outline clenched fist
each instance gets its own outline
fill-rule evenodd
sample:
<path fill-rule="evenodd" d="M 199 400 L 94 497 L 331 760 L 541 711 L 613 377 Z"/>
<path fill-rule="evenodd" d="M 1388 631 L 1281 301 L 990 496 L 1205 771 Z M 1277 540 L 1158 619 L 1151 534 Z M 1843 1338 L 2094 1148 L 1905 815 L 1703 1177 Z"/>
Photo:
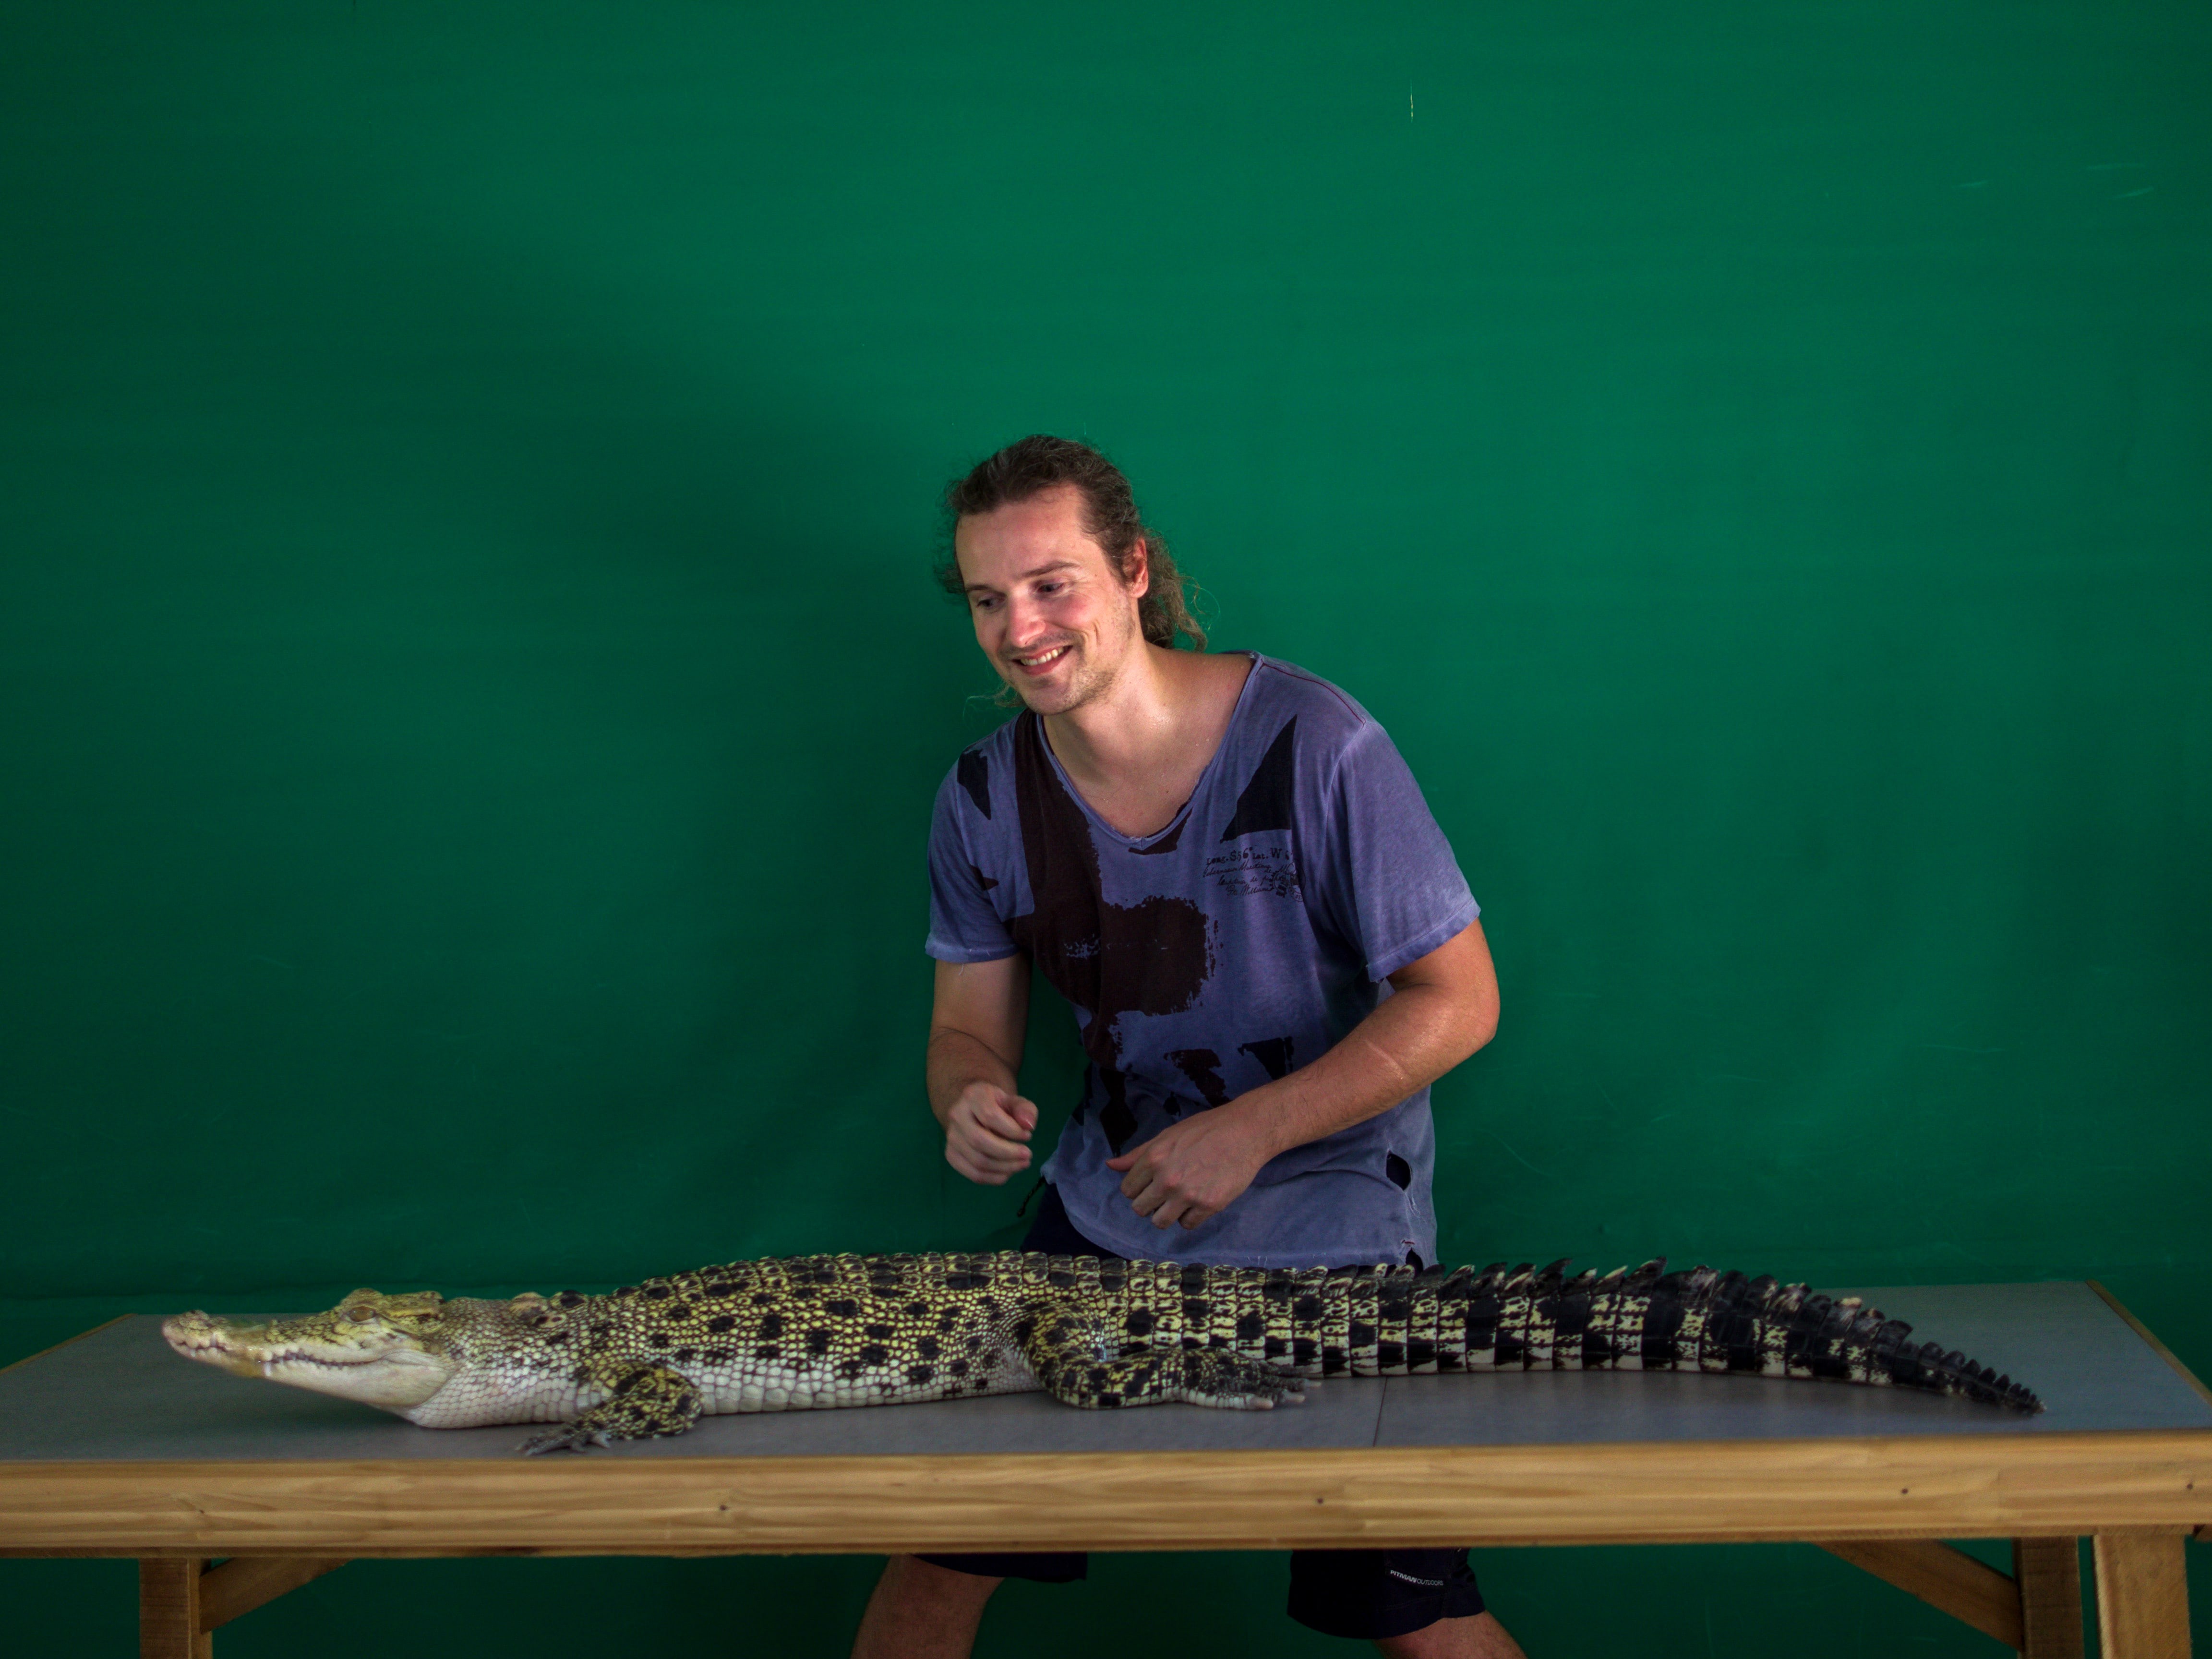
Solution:
<path fill-rule="evenodd" d="M 1030 1101 L 986 1082 L 969 1082 L 954 1099 L 944 1116 L 946 1161 L 965 1177 L 981 1184 L 1000 1185 L 1030 1165 L 1032 1155 L 1027 1145 L 1037 1121 L 1037 1109 Z"/>

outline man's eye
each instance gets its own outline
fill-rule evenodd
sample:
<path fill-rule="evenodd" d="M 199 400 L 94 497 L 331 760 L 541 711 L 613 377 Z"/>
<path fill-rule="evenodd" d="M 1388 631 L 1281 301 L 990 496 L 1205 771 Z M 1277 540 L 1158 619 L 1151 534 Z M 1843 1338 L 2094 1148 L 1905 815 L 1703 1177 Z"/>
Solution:
<path fill-rule="evenodd" d="M 1063 589 L 1065 584 L 1059 582 L 1040 583 L 1036 591 L 1041 595 L 1048 597 L 1056 593 Z"/>

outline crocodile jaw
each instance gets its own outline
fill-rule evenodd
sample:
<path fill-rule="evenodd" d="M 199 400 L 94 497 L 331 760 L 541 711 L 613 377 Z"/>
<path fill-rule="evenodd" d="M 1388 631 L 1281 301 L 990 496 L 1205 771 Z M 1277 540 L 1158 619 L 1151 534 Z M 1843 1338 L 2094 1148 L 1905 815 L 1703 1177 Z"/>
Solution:
<path fill-rule="evenodd" d="M 443 1388 L 457 1368 L 450 1357 L 428 1352 L 400 1336 L 386 1344 L 364 1345 L 361 1340 L 333 1340 L 306 1330 L 286 1328 L 301 1322 L 276 1321 L 264 1324 L 237 1323 L 196 1311 L 170 1317 L 162 1323 L 163 1337 L 178 1354 L 240 1376 L 262 1378 L 400 1413 L 428 1401 Z"/>

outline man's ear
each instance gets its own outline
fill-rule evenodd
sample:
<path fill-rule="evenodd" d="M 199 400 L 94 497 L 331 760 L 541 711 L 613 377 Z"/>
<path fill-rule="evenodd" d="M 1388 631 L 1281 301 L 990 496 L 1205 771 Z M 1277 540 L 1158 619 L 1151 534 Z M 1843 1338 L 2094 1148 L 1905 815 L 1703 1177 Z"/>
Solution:
<path fill-rule="evenodd" d="M 1133 597 L 1142 598 L 1150 589 L 1150 544 L 1147 539 L 1139 538 L 1133 545 L 1127 562 L 1127 567 L 1131 574 L 1127 586 Z"/>

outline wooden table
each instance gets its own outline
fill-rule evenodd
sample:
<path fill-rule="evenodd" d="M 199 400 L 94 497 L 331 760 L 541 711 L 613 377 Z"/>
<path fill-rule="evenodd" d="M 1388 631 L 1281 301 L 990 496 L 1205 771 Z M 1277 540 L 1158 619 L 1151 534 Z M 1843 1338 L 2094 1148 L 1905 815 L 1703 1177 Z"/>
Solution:
<path fill-rule="evenodd" d="M 2093 1535 L 2102 1650 L 2107 1659 L 2164 1659 L 2190 1651 L 2183 1540 L 2212 1531 L 2212 1396 L 2096 1285 L 2054 1284 L 1873 1290 L 1869 1301 L 2037 1389 L 2050 1408 L 2034 1418 L 1900 1392 L 1721 1376 L 1571 1373 L 1339 1381 L 1297 1407 L 1249 1415 L 1170 1407 L 1121 1413 L 1079 1413 L 1035 1395 L 921 1407 L 708 1419 L 682 1438 L 526 1462 L 511 1455 L 520 1429 L 428 1432 L 349 1403 L 230 1378 L 169 1355 L 151 1318 L 123 1318 L 0 1374 L 0 1556 L 134 1556 L 141 1560 L 143 1651 L 166 1659 L 208 1655 L 214 1627 L 351 1558 L 525 1553 L 681 1555 L 1012 1549 L 1192 1550 L 1465 1543 L 1478 1546 L 1811 1540 L 2039 1659 L 2081 1653 L 2076 1538 Z M 1940 1540 L 2011 1538 L 2015 1571 L 2003 1574 Z"/>

